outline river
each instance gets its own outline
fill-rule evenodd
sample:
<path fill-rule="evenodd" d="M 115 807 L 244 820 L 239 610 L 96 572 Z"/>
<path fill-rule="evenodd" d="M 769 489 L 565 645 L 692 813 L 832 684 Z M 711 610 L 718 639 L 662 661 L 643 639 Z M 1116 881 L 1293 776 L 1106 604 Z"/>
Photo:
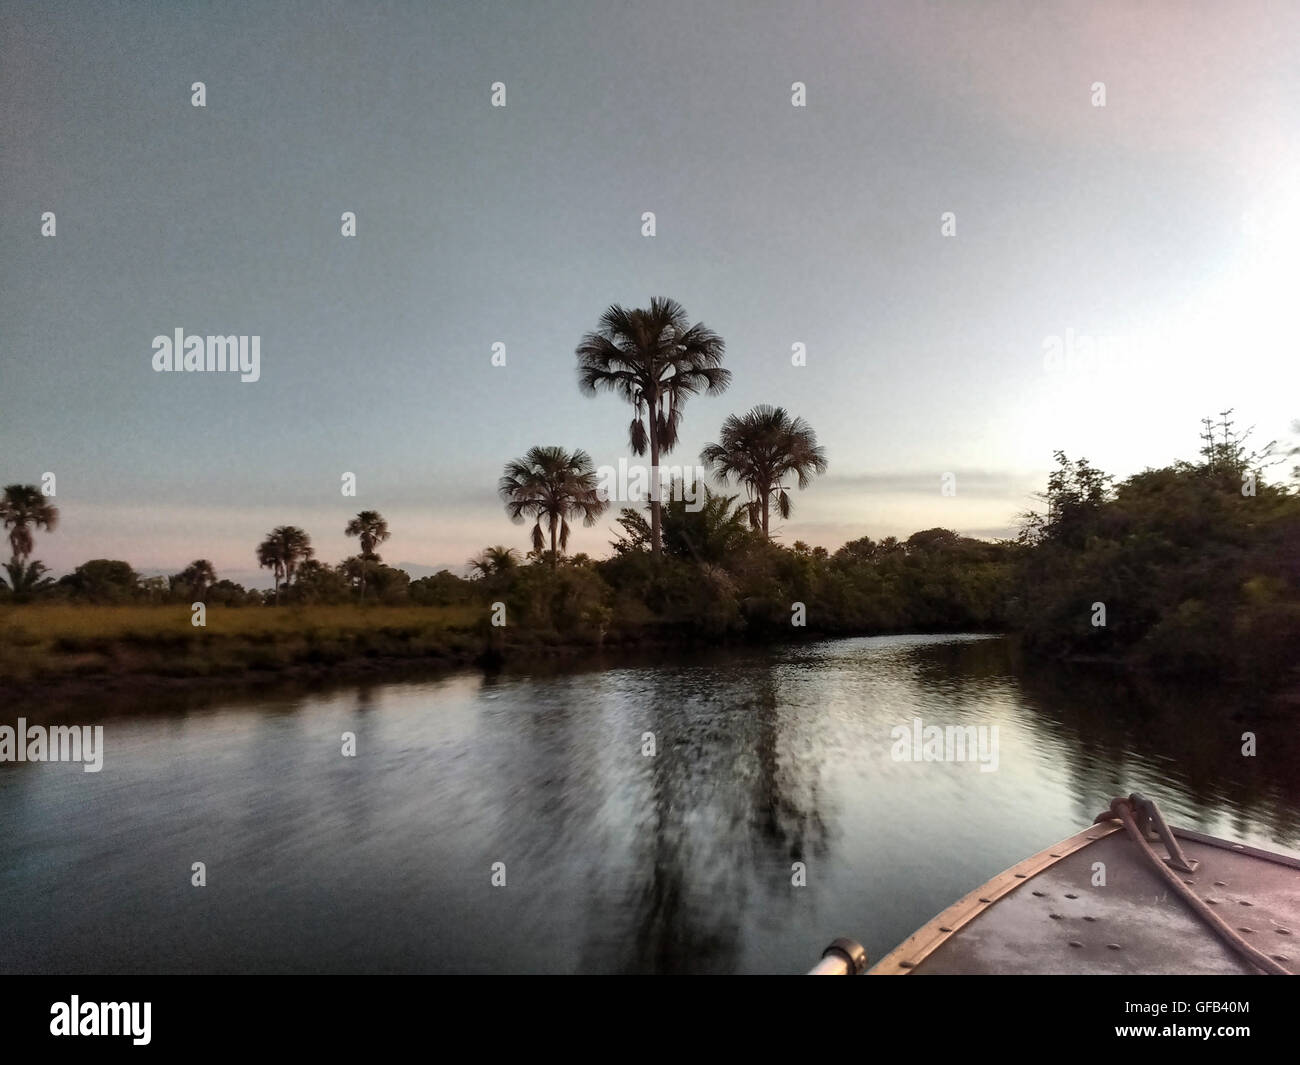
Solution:
<path fill-rule="evenodd" d="M 105 725 L 102 772 L 67 763 L 0 763 L 0 972 L 803 972 L 836 935 L 859 938 L 874 960 L 955 899 L 1013 863 L 1084 827 L 1113 795 L 1139 790 L 1159 801 L 1172 823 L 1300 854 L 1300 741 L 1293 720 L 1252 710 L 1230 694 L 1155 691 L 1126 679 L 1025 666 L 1008 640 L 973 636 L 893 636 L 495 674 L 464 672 L 433 679 L 282 690 L 252 696 L 82 703 L 64 719 Z M 976 726 L 997 761 L 903 761 L 895 730 L 919 719 L 924 726 Z M 0 716 L 37 719 L 40 708 L 16 706 Z M 1242 756 L 1244 731 L 1257 733 L 1257 755 Z M 355 735 L 356 755 L 343 755 L 344 733 Z M 193 886 L 195 862 L 203 862 L 206 885 Z"/>

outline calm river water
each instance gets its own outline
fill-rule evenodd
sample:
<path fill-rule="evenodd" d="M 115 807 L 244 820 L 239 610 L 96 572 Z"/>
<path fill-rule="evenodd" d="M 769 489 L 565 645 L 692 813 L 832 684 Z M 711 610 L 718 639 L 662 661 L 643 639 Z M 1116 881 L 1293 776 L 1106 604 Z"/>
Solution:
<path fill-rule="evenodd" d="M 802 972 L 838 934 L 859 938 L 875 960 L 938 911 L 1000 870 L 1085 826 L 1113 795 L 1140 789 L 1159 801 L 1172 822 L 1296 853 L 1300 845 L 1300 743 L 1294 723 L 1210 693 L 1144 693 L 1123 682 L 1025 668 L 1002 638 L 905 636 L 858 639 L 646 663 L 279 692 L 248 699 L 76 707 L 63 721 L 105 724 L 105 767 L 97 774 L 72 764 L 0 764 L 0 972 Z M 978 762 L 895 761 L 891 729 L 923 725 L 997 727 L 997 771 L 982 771 Z M 0 724 L 42 716 L 35 707 L 9 706 Z M 1241 757 L 1241 733 L 1258 733 L 1258 756 Z M 206 887 L 191 886 L 193 862 L 206 863 Z M 356 757 L 341 755 L 343 733 L 356 734 Z M 505 886 L 493 886 L 494 863 L 503 863 Z"/>

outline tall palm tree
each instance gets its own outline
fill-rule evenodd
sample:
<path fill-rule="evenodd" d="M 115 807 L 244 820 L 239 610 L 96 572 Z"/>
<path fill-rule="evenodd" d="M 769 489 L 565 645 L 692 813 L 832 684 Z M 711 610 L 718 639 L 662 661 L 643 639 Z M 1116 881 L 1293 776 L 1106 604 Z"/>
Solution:
<path fill-rule="evenodd" d="M 211 561 L 204 559 L 193 561 L 180 575 L 181 580 L 189 586 L 196 600 L 202 602 L 208 588 L 216 582 L 216 576 L 215 569 Z"/>
<path fill-rule="evenodd" d="M 376 511 L 367 510 L 358 513 L 345 528 L 345 535 L 359 537 L 361 549 L 361 565 L 360 596 L 364 600 L 366 584 L 366 572 L 369 563 L 379 561 L 379 557 L 375 552 L 374 548 L 388 539 L 390 534 L 386 520 Z"/>
<path fill-rule="evenodd" d="M 503 545 L 496 545 L 484 549 L 478 556 L 469 560 L 468 565 L 472 572 L 483 578 L 487 578 L 508 572 L 517 566 L 519 559 L 516 551 Z"/>
<path fill-rule="evenodd" d="M 793 417 L 783 408 L 763 404 L 755 407 L 742 416 L 730 415 L 722 425 L 719 443 L 709 443 L 701 454 L 701 461 L 725 485 L 731 480 L 746 487 L 750 497 L 749 509 L 751 525 L 769 536 L 769 504 L 774 496 L 780 518 L 788 518 L 792 508 L 788 491 L 783 482 L 788 475 L 795 474 L 799 489 L 806 488 L 814 474 L 823 474 L 829 466 L 826 452 L 817 443 L 815 431 L 801 418 Z"/>
<path fill-rule="evenodd" d="M 259 568 L 272 568 L 275 579 L 275 602 L 277 606 L 281 580 L 289 584 L 292 580 L 294 571 L 299 563 L 314 556 L 314 551 L 308 534 L 300 528 L 292 526 L 281 526 L 274 529 L 257 549 Z"/>
<path fill-rule="evenodd" d="M 591 527 L 609 505 L 599 494 L 596 473 L 589 455 L 580 449 L 570 453 L 559 447 L 532 447 L 523 458 L 512 461 L 504 467 L 498 490 L 511 521 L 522 525 L 526 517 L 536 520 L 531 536 L 533 549 L 539 556 L 544 549 L 543 520 L 548 524 L 553 567 L 566 547 L 570 530 L 568 522 L 569 517 L 582 517 L 584 525 Z"/>
<path fill-rule="evenodd" d="M 604 390 L 611 391 L 633 405 L 635 414 L 628 431 L 632 453 L 642 455 L 649 449 L 652 470 L 651 543 L 656 558 L 661 552 L 661 515 L 658 485 L 658 468 L 661 455 L 670 452 L 677 443 L 682 411 L 687 398 L 702 391 L 715 395 L 724 391 L 730 382 L 730 372 L 720 366 L 725 352 L 724 340 L 701 323 L 691 324 L 684 308 L 674 300 L 655 297 L 648 308 L 628 310 L 613 304 L 603 315 L 597 330 L 584 336 L 576 350 L 580 389 L 590 396 Z"/>
<path fill-rule="evenodd" d="M 41 528 L 51 532 L 57 527 L 59 511 L 35 485 L 12 484 L 5 487 L 0 498 L 0 520 L 7 529 L 13 558 L 25 562 L 34 548 L 33 528 Z"/>

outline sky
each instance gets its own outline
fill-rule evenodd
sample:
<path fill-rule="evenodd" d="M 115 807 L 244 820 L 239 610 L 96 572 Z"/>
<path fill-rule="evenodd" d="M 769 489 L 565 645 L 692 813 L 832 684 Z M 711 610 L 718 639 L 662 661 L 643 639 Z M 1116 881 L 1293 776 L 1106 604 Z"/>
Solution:
<path fill-rule="evenodd" d="M 500 542 L 526 550 L 529 528 L 510 524 L 494 491 L 503 465 L 536 444 L 586 449 L 598 466 L 629 458 L 626 404 L 578 392 L 574 349 L 611 303 L 635 308 L 667 295 L 724 338 L 734 382 L 722 396 L 691 398 L 671 464 L 693 465 L 728 414 L 777 403 L 812 424 L 831 461 L 774 534 L 827 547 L 941 525 L 979 538 L 1011 535 L 1061 449 L 1121 476 L 1196 454 L 1200 418 L 1230 408 L 1258 442 L 1287 435 L 1300 410 L 1295 280 L 1300 276 L 1300 9 L 1295 3 L 898 3 L 600 2 L 345 4 L 0 3 L 0 483 L 35 483 L 54 472 L 60 528 L 37 536 L 36 556 L 60 574 L 93 557 L 127 558 L 141 572 L 175 572 L 197 557 L 244 584 L 269 586 L 254 549 L 274 525 L 300 524 L 330 563 L 358 550 L 342 529 L 359 509 L 381 510 L 393 530 L 382 556 L 420 576 Z M 175 333 L 260 336 L 260 375 L 155 372 L 153 338 Z M 593 529 L 575 529 L 569 549 L 604 555 L 614 534 L 613 511 Z M 342 474 L 356 474 L 356 497 L 341 495 Z M 342 235 L 342 213 L 355 212 L 356 236 Z"/>

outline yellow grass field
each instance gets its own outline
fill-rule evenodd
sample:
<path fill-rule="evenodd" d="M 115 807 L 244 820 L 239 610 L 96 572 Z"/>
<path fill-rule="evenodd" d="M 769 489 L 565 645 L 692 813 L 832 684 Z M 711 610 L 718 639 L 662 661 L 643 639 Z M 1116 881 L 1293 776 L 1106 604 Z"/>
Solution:
<path fill-rule="evenodd" d="M 483 607 L 362 606 L 210 607 L 203 628 L 193 625 L 188 604 L 163 605 L 81 606 L 62 604 L 0 607 L 0 682 L 35 680 L 47 675 L 91 675 L 99 673 L 154 673 L 170 676 L 196 676 L 303 665 L 325 666 L 350 659 L 381 656 L 408 658 L 459 656 L 483 644 Z"/>

